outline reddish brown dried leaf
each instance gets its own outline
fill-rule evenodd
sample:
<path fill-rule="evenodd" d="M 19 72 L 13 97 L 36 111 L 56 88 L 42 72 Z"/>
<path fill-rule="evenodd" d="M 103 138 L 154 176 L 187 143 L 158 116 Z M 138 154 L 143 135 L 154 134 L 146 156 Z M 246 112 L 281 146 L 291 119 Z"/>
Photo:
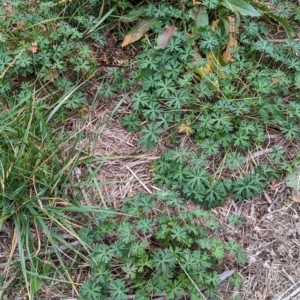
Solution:
<path fill-rule="evenodd" d="M 157 39 L 157 46 L 154 48 L 159 49 L 165 49 L 169 43 L 173 34 L 177 31 L 177 29 L 173 23 L 171 26 L 169 26 L 167 25 L 159 35 Z"/>

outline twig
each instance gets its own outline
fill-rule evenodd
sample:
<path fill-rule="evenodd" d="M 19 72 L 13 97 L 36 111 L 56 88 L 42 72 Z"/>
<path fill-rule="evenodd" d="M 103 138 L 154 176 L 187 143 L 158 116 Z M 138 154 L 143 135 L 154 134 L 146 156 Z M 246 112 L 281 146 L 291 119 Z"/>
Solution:
<path fill-rule="evenodd" d="M 277 43 L 282 43 L 286 41 L 288 39 L 266 39 L 269 41 Z M 298 42 L 300 41 L 300 38 L 295 38 L 297 39 L 293 39 L 293 41 Z"/>
<path fill-rule="evenodd" d="M 299 284 L 300 284 L 300 281 L 299 281 L 293 285 L 289 288 L 282 294 L 279 296 L 280 297 L 275 300 L 284 300 L 283 296 L 284 298 L 284 294 L 285 295 L 289 292 L 296 286 Z M 300 287 L 298 287 L 292 294 L 296 295 L 298 293 L 300 292 Z M 295 293 L 296 291 L 296 294 L 293 294 Z"/>
<path fill-rule="evenodd" d="M 290 294 L 290 297 L 294 297 L 295 296 L 299 293 L 300 293 L 300 287 L 298 287 L 295 291 Z"/>
<path fill-rule="evenodd" d="M 268 209 L 268 212 L 271 213 L 272 212 L 274 207 L 277 203 L 279 199 L 279 197 L 275 198 L 273 202 L 271 204 Z"/>
<path fill-rule="evenodd" d="M 73 173 L 74 173 L 78 183 L 79 183 L 79 187 L 81 182 L 80 175 L 82 174 L 80 168 L 76 167 L 75 167 L 73 171 Z M 91 205 L 91 203 L 89 199 L 88 193 L 86 191 L 84 187 L 81 187 L 81 191 L 84 199 L 86 203 L 86 204 Z"/>
<path fill-rule="evenodd" d="M 274 150 L 272 146 L 271 148 L 269 148 L 259 151 L 252 153 L 251 152 L 251 157 L 245 157 L 243 161 L 244 161 L 245 164 L 248 161 L 252 159 L 268 153 L 273 151 Z M 282 146 L 278 146 L 278 149 L 284 148 Z"/>
<path fill-rule="evenodd" d="M 149 194 L 153 194 L 152 193 L 148 188 L 141 180 L 142 179 L 139 179 L 133 171 L 127 166 L 125 166 L 130 172 L 139 182 L 145 189 Z"/>

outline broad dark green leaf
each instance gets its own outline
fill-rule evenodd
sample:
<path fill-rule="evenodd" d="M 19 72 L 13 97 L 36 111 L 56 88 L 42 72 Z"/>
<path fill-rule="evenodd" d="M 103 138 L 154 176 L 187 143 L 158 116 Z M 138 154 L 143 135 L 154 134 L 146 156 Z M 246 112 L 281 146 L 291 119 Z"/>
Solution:
<path fill-rule="evenodd" d="M 207 25 L 209 24 L 209 20 L 207 10 L 202 7 L 198 6 L 196 7 L 194 7 L 192 11 L 191 9 L 190 15 L 191 17 L 195 22 L 198 27 L 208 26 Z"/>
<path fill-rule="evenodd" d="M 224 6 L 232 11 L 240 13 L 242 15 L 247 16 L 258 17 L 262 15 L 251 5 L 246 2 L 239 0 L 224 0 L 220 3 Z"/>
<path fill-rule="evenodd" d="M 140 16 L 144 14 L 147 8 L 147 6 L 141 6 L 141 7 L 134 9 L 133 9 L 128 13 L 122 16 L 120 16 L 119 20 L 122 22 L 132 22 L 137 21 Z"/>

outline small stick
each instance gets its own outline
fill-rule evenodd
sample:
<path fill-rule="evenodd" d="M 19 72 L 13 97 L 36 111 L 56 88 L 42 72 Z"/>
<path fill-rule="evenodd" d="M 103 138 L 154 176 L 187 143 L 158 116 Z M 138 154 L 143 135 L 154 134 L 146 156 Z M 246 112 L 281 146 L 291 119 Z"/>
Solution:
<path fill-rule="evenodd" d="M 128 166 L 125 166 L 130 172 L 139 182 L 145 189 L 149 194 L 153 194 L 152 193 L 148 188 L 136 175 Z"/>

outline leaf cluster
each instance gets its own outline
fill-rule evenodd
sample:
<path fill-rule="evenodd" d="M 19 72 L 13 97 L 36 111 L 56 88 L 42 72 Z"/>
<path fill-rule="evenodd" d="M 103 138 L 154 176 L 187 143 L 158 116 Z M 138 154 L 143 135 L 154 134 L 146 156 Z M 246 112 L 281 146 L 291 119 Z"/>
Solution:
<path fill-rule="evenodd" d="M 153 148 L 161 138 L 170 139 L 172 146 L 178 146 L 181 136 L 189 137 L 198 150 L 191 157 L 200 156 L 200 160 L 192 159 L 192 163 L 171 158 L 175 152 L 179 155 L 180 150 L 168 151 L 155 165 L 155 179 L 158 185 L 176 189 L 184 197 L 211 207 L 223 204 L 227 195 L 232 195 L 237 201 L 258 195 L 271 179 L 280 176 L 275 169 L 287 169 L 286 156 L 283 149 L 274 148 L 269 154 L 270 166 L 265 165 L 248 175 L 244 171 L 235 176 L 222 175 L 214 176 L 215 169 L 209 170 L 206 161 L 219 161 L 232 172 L 241 170 L 247 152 L 266 145 L 266 131 L 275 130 L 288 141 L 300 138 L 299 117 L 300 62 L 297 56 L 300 52 L 300 44 L 293 40 L 296 23 L 287 21 L 287 15 L 299 18 L 300 9 L 285 1 L 276 1 L 269 7 L 267 2 L 262 1 L 258 4 L 254 1 L 229 1 L 207 0 L 197 7 L 187 3 L 175 5 L 169 2 L 157 4 L 150 3 L 132 10 L 120 18 L 121 22 L 131 23 L 148 19 L 147 30 L 138 32 L 135 26 L 126 37 L 128 41 L 135 34 L 140 38 L 149 31 L 151 33 L 145 42 L 140 43 L 140 52 L 136 57 L 136 70 L 131 75 L 131 86 L 138 87 L 131 92 L 132 113 L 123 117 L 122 124 L 130 131 L 142 132 L 138 143 L 144 152 Z M 280 41 L 273 41 L 269 36 L 274 20 L 284 29 L 287 38 Z"/>
<path fill-rule="evenodd" d="M 239 46 L 230 48 L 233 56 L 232 61 L 226 62 L 222 56 L 223 50 L 229 41 L 228 23 L 223 19 L 231 15 L 227 8 L 217 6 L 208 1 L 202 4 L 207 7 L 195 13 L 195 7 L 183 13 L 179 9 L 167 4 L 145 8 L 144 14 L 152 17 L 167 25 L 175 15 L 191 26 L 192 33 L 190 36 L 179 27 L 164 49 L 157 49 L 151 45 L 143 45 L 144 49 L 136 58 L 137 71 L 132 74 L 132 84 L 141 81 L 140 87 L 132 96 L 133 114 L 124 117 L 123 124 L 130 130 L 139 130 L 137 124 L 146 123 L 140 143 L 145 151 L 155 146 L 161 134 L 171 127 L 174 134 L 182 124 L 191 124 L 186 131 L 200 146 L 209 147 L 211 155 L 218 153 L 219 149 L 233 147 L 242 151 L 249 149 L 254 145 L 261 145 L 264 141 L 264 132 L 266 125 L 278 128 L 287 140 L 299 137 L 297 95 L 299 88 L 294 74 L 300 72 L 300 64 L 296 56 L 300 49 L 299 44 L 288 39 L 281 45 L 268 40 L 263 36 L 267 34 L 265 24 L 261 22 L 261 28 L 252 20 L 241 15 L 241 24 L 235 24 L 244 28 L 236 38 L 240 40 Z M 212 17 L 219 24 L 216 31 L 207 16 L 207 24 L 198 24 L 196 13 Z M 286 95 L 291 95 L 293 100 L 286 103 L 284 99 Z M 178 16 L 174 11 L 178 10 Z"/>
<path fill-rule="evenodd" d="M 183 295 L 188 295 L 192 297 L 200 297 L 196 287 L 197 286 L 206 289 L 211 295 L 215 294 L 220 283 L 220 279 L 217 273 L 218 269 L 226 255 L 233 255 L 241 265 L 246 263 L 246 255 L 240 246 L 231 240 L 226 244 L 215 238 L 210 237 L 209 231 L 220 229 L 216 216 L 209 212 L 199 209 L 189 211 L 184 205 L 177 193 L 169 190 L 161 190 L 155 195 L 138 195 L 132 198 L 125 199 L 124 205 L 121 211 L 125 216 L 121 218 L 115 214 L 102 212 L 94 216 L 102 223 L 95 228 L 85 228 L 80 231 L 81 238 L 91 245 L 92 251 L 90 258 L 90 264 L 92 271 L 92 276 L 90 280 L 85 282 L 81 289 L 81 299 L 127 299 L 129 295 L 134 295 L 136 299 L 150 299 L 151 295 L 165 293 L 169 299 L 174 299 Z M 158 215 L 154 214 L 157 210 L 162 212 Z M 192 284 L 192 280 L 196 286 Z"/>
<path fill-rule="evenodd" d="M 43 1 L 32 6 L 25 1 L 7 1 L 0 11 L 0 97 L 10 97 L 15 94 L 22 81 L 40 91 L 40 96 L 49 107 L 60 100 L 60 113 L 64 114 L 71 109 L 79 110 L 87 101 L 80 85 L 97 72 L 97 62 L 95 53 L 92 49 L 84 40 L 89 39 L 102 48 L 106 37 L 100 29 L 100 25 L 104 26 L 103 22 L 114 11 L 103 5 L 100 16 L 91 15 L 91 10 L 99 9 L 99 3 L 91 0 L 81 1 L 77 10 L 73 11 L 72 4 L 65 6 L 66 2 L 58 3 Z M 109 26 L 108 20 L 105 26 Z"/>
<path fill-rule="evenodd" d="M 227 196 L 232 195 L 234 199 L 238 201 L 250 198 L 259 195 L 264 187 L 266 186 L 267 182 L 280 177 L 278 171 L 270 166 L 266 165 L 262 165 L 255 168 L 255 173 L 233 180 L 230 176 L 222 179 L 216 179 L 208 167 L 207 156 L 202 153 L 191 151 L 186 148 L 175 148 L 177 149 L 165 151 L 164 155 L 153 164 L 154 172 L 154 179 L 159 188 L 166 187 L 178 191 L 183 198 L 190 199 L 197 203 L 201 203 L 205 208 L 210 208 L 222 205 L 226 200 Z"/>

